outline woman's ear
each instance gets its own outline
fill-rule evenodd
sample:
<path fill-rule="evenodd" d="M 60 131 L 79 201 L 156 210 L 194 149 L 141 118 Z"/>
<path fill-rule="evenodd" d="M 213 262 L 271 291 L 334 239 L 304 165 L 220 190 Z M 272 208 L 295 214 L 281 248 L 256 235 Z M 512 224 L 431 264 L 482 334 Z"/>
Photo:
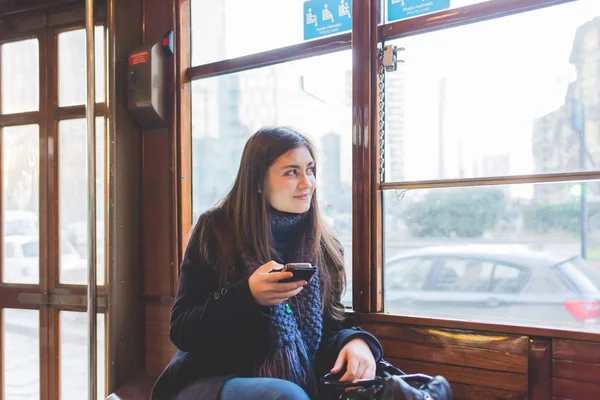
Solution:
<path fill-rule="evenodd" d="M 258 193 L 262 193 L 261 185 L 259 183 L 257 186 Z"/>

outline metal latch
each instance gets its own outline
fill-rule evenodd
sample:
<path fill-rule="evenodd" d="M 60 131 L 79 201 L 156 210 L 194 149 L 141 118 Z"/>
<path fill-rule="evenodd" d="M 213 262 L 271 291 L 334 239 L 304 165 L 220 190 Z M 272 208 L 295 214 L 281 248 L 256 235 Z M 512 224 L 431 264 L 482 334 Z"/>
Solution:
<path fill-rule="evenodd" d="M 23 293 L 19 294 L 18 299 L 21 304 L 32 305 L 57 306 L 76 307 L 87 307 L 87 296 L 68 294 L 61 294 L 45 292 L 43 293 Z M 98 309 L 106 309 L 107 304 L 106 300 L 106 296 L 97 296 L 97 305 Z"/>
<path fill-rule="evenodd" d="M 397 55 L 399 51 L 403 51 L 406 50 L 402 47 L 399 48 L 395 46 L 391 45 L 386 45 L 383 49 L 383 54 L 382 63 L 385 68 L 387 72 L 392 72 L 397 70 L 397 63 L 399 62 L 403 63 L 405 60 L 398 60 Z"/>

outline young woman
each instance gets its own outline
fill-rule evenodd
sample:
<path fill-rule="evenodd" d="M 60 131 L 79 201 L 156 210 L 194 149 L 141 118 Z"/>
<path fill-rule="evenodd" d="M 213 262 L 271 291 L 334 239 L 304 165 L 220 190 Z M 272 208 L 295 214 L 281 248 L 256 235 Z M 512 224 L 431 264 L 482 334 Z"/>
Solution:
<path fill-rule="evenodd" d="M 244 149 L 238 174 L 231 190 L 217 206 L 200 216 L 191 236 L 180 268 L 179 285 L 171 315 L 170 338 L 179 350 L 155 384 L 152 397 L 156 400 L 318 399 L 317 381 L 325 372 L 343 373 L 342 380 L 370 379 L 375 376 L 376 362 L 382 355 L 381 346 L 375 337 L 359 328 L 343 329 L 344 313 L 340 298 L 346 284 L 342 247 L 333 231 L 320 216 L 316 193 L 316 164 L 314 147 L 306 137 L 289 128 L 262 128 L 249 139 Z M 286 263 L 308 262 L 318 268 L 310 281 L 283 283 L 279 281 L 292 277 L 292 272 L 274 272 Z"/>

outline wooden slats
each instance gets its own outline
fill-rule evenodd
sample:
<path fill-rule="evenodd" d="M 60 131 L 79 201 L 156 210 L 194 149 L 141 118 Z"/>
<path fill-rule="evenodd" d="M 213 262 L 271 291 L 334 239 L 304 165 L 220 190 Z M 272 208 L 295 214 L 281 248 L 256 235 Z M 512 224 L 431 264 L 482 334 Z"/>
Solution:
<path fill-rule="evenodd" d="M 592 363 L 596 363 L 600 364 L 600 343 L 585 342 L 568 340 L 554 340 L 553 345 L 553 359 L 575 361 Z"/>
<path fill-rule="evenodd" d="M 557 378 L 562 378 L 576 381 L 589 382 L 600 382 L 600 364 L 585 363 L 562 360 L 553 360 L 552 366 L 553 370 L 553 376 Z"/>
<path fill-rule="evenodd" d="M 600 397 L 600 344 L 591 342 L 576 341 L 570 340 L 554 340 L 552 353 L 553 357 L 552 364 L 552 393 L 555 399 L 561 398 L 573 400 L 585 400 Z"/>
<path fill-rule="evenodd" d="M 388 361 L 395 365 L 407 373 L 424 373 L 432 376 L 437 375 L 443 376 L 452 383 L 458 383 L 476 386 L 484 386 L 489 388 L 498 389 L 516 392 L 527 393 L 528 389 L 527 376 L 522 374 L 518 374 L 505 372 L 486 370 L 475 368 L 464 367 L 407 360 L 388 357 Z"/>
<path fill-rule="evenodd" d="M 469 385 L 452 382 L 451 386 L 455 399 L 473 399 L 482 400 L 486 399 L 503 400 L 524 400 L 528 399 L 527 394 L 522 392 L 516 392 L 480 386 Z"/>
<path fill-rule="evenodd" d="M 146 372 L 155 376 L 159 375 L 175 353 L 176 349 L 170 340 L 169 330 L 170 324 L 170 308 L 168 307 L 153 305 L 145 305 L 145 331 L 146 339 L 145 343 L 146 367 Z"/>
<path fill-rule="evenodd" d="M 550 398 L 552 394 L 552 388 L 551 384 L 552 376 L 552 360 L 551 339 L 546 339 L 536 338 L 530 340 L 529 355 L 529 388 L 531 400 L 545 400 Z"/>
<path fill-rule="evenodd" d="M 552 385 L 553 383 L 553 395 L 556 396 L 566 398 L 573 400 L 586 400 L 597 399 L 600 394 L 600 383 L 580 382 L 559 378 L 553 378 Z M 600 382 L 600 380 L 596 381 Z"/>
<path fill-rule="evenodd" d="M 409 360 L 430 362 L 475 368 L 479 368 L 488 370 L 510 372 L 521 374 L 527 374 L 528 370 L 528 363 L 527 356 L 523 355 L 506 353 L 487 349 L 466 348 L 454 346 L 442 345 L 428 345 L 382 339 L 381 342 L 384 348 L 385 353 L 388 357 L 399 358 Z"/>
<path fill-rule="evenodd" d="M 496 334 L 492 333 L 488 334 L 469 331 L 427 327 L 400 325 L 365 323 L 360 326 L 370 332 L 379 338 L 386 338 L 404 341 L 414 343 L 455 346 L 484 349 L 489 349 L 514 354 L 527 355 L 529 345 L 527 336 Z"/>
<path fill-rule="evenodd" d="M 456 399 L 528 399 L 529 385 L 530 358 L 529 354 L 530 345 L 528 336 L 511 335 L 442 328 L 374 323 L 367 323 L 360 326 L 379 338 L 384 348 L 384 358 L 408 373 L 425 373 L 431 375 L 442 375 L 451 382 Z"/>

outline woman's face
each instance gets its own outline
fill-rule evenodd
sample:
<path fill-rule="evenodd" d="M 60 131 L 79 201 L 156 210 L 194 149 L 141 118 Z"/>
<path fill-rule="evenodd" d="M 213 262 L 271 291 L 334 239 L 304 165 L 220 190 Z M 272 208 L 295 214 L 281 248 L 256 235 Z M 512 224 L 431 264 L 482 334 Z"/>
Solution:
<path fill-rule="evenodd" d="M 282 212 L 297 213 L 302 213 L 306 212 L 310 209 L 311 201 L 316 185 L 315 168 L 314 161 L 307 147 L 303 146 L 291 150 L 285 153 L 277 159 L 268 169 L 264 184 L 264 193 L 267 200 L 273 208 Z"/>

